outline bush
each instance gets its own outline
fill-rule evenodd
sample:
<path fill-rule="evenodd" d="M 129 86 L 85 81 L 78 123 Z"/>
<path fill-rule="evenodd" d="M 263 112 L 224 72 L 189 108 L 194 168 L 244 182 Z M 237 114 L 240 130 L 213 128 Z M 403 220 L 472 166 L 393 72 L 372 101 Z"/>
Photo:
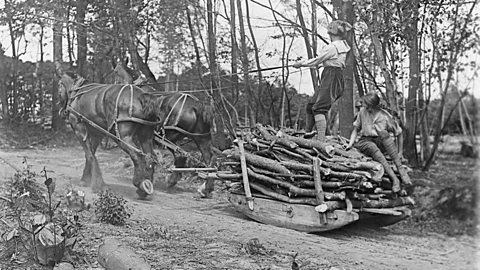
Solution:
<path fill-rule="evenodd" d="M 124 225 L 126 221 L 131 215 L 131 209 L 126 205 L 127 201 L 120 195 L 118 195 L 109 190 L 107 190 L 100 193 L 98 199 L 94 203 L 95 208 L 95 212 L 100 221 L 104 223 L 108 223 L 114 225 Z"/>

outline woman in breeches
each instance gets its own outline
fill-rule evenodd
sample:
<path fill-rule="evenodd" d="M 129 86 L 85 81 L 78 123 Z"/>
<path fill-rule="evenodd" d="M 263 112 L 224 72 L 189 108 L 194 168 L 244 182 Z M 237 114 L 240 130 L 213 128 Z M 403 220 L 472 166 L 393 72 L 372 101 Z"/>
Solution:
<path fill-rule="evenodd" d="M 342 96 L 344 88 L 344 83 L 343 72 L 345 65 L 347 53 L 350 51 L 350 47 L 344 39 L 346 34 L 353 27 L 346 22 L 336 20 L 329 24 L 327 28 L 330 38 L 332 42 L 324 47 L 319 53 L 317 57 L 304 61 L 296 62 L 293 66 L 297 68 L 304 67 L 316 67 L 323 65 L 324 68 L 321 76 L 319 88 L 307 104 L 306 113 L 307 120 L 306 123 L 306 132 L 312 132 L 314 122 L 317 130 L 317 138 L 321 141 L 325 140 L 327 121 L 326 116 L 332 105 L 332 103 Z"/>

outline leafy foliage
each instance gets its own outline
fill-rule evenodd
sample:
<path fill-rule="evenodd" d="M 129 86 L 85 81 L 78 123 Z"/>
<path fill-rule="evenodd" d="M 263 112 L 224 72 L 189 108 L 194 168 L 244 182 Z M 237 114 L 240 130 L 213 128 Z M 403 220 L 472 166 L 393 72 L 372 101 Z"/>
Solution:
<path fill-rule="evenodd" d="M 116 194 L 110 190 L 105 190 L 99 194 L 98 199 L 94 201 L 95 212 L 101 222 L 102 222 L 114 225 L 124 225 L 126 221 L 131 215 L 132 211 L 127 204 L 127 200 L 126 200 L 120 195 Z"/>

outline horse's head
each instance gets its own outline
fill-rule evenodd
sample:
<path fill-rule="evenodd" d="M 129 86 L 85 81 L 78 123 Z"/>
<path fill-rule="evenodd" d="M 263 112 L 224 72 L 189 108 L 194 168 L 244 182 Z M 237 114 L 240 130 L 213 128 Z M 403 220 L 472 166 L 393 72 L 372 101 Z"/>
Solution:
<path fill-rule="evenodd" d="M 60 74 L 60 78 L 58 86 L 58 90 L 59 102 L 61 105 L 61 113 L 65 111 L 69 101 L 72 97 L 72 93 L 80 86 L 84 83 L 85 79 L 84 79 L 80 76 L 78 76 L 73 73 L 67 73 Z"/>

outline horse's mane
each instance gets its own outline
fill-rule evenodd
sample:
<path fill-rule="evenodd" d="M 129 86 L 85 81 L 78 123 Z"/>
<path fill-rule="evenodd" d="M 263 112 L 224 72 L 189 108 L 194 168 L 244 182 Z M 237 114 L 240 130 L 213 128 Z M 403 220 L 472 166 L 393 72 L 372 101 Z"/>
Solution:
<path fill-rule="evenodd" d="M 147 92 L 140 95 L 139 100 L 142 107 L 142 113 L 146 119 L 152 120 L 157 118 L 157 100 L 158 98 L 150 93 L 147 93 Z"/>

